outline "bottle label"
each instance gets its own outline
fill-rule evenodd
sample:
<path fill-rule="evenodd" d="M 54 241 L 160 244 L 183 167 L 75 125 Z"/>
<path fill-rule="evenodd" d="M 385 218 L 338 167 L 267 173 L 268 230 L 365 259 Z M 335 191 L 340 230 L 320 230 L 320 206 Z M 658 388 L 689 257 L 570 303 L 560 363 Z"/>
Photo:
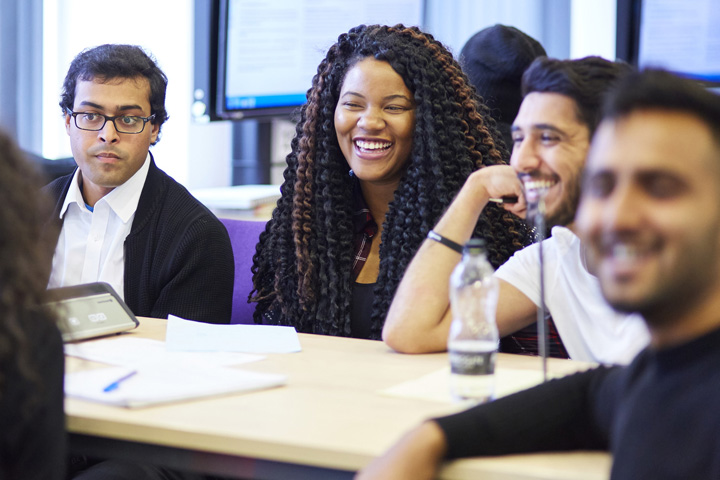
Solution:
<path fill-rule="evenodd" d="M 467 375 L 492 375 L 494 372 L 496 355 L 496 351 L 476 351 L 472 352 L 464 351 L 454 351 L 450 350 L 449 357 L 452 374 Z"/>

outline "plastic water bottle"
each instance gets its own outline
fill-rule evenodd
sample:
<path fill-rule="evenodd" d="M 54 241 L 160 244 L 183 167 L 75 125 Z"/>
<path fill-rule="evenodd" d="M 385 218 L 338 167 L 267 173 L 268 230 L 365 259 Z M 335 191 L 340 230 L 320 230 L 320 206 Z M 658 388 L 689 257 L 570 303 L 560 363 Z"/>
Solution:
<path fill-rule="evenodd" d="M 459 400 L 469 400 L 478 403 L 486 402 L 494 398 L 494 370 L 499 338 L 495 317 L 499 290 L 498 280 L 493 276 L 494 271 L 486 257 L 483 240 L 471 239 L 464 248 L 462 260 L 453 271 L 450 281 L 450 297 L 453 316 L 448 339 L 448 349 L 451 368 L 450 386 L 453 397 Z"/>

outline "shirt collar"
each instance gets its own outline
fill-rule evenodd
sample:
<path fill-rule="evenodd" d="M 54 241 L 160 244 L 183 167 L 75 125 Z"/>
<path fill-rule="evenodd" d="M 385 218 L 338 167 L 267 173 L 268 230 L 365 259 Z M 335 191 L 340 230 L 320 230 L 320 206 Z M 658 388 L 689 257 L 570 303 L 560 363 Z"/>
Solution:
<path fill-rule="evenodd" d="M 71 204 L 75 203 L 84 210 L 85 208 L 85 204 L 79 186 L 80 169 L 76 168 L 63 204 L 59 214 L 59 216 L 62 220 L 68 208 Z"/>
<path fill-rule="evenodd" d="M 140 196 L 148 174 L 151 157 L 149 151 L 146 159 L 142 166 L 132 177 L 103 197 L 98 202 L 105 202 L 125 224 L 131 219 L 137 208 Z M 81 172 L 78 167 L 74 174 L 59 216 L 63 218 L 70 204 L 75 203 L 83 210 L 86 210 L 85 203 L 80 190 L 79 183 Z"/>

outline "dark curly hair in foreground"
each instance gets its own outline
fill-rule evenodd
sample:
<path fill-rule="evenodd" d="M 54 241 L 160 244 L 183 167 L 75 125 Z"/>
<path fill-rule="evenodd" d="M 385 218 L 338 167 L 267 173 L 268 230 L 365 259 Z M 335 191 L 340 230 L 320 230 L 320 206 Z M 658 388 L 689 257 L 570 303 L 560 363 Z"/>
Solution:
<path fill-rule="evenodd" d="M 507 152 L 484 105 L 447 49 L 430 35 L 414 27 L 361 25 L 340 36 L 319 66 L 307 95 L 307 103 L 301 109 L 285 172 L 281 198 L 258 244 L 253 267 L 254 290 L 250 298 L 258 303 L 254 320 L 260 324 L 267 310 L 281 311 L 280 323 L 294 326 L 301 332 L 346 336 L 350 334 L 350 311 L 353 251 L 352 201 L 353 181 L 348 164 L 340 150 L 334 125 L 334 113 L 346 71 L 366 57 L 388 62 L 413 94 L 416 105 L 412 152 L 386 216 L 380 249 L 380 265 L 372 313 L 371 338 L 379 339 L 387 310 L 404 271 L 420 245 L 472 171 L 483 166 L 506 163 Z M 527 243 L 529 237 L 523 221 L 493 206 L 485 209 L 473 236 L 486 239 L 489 259 L 496 268 Z"/>
<path fill-rule="evenodd" d="M 43 233 L 43 220 L 50 212 L 49 205 L 39 193 L 42 181 L 10 138 L 0 131 L 0 398 L 17 385 L 5 385 L 10 370 L 15 369 L 35 387 L 35 392 L 38 396 L 43 389 L 35 363 L 37 353 L 30 350 L 31 320 L 44 319 L 49 322 L 54 321 L 56 315 L 43 305 L 52 259 L 53 249 Z M 39 398 L 26 398 L 25 409 L 30 411 Z"/>

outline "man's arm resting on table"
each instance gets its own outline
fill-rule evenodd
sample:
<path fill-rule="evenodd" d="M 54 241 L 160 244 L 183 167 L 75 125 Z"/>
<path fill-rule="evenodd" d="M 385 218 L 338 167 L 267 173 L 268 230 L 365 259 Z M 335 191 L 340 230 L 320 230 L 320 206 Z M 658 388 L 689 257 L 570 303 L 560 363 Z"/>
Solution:
<path fill-rule="evenodd" d="M 596 420 L 596 404 L 598 391 L 613 368 L 601 367 L 550 381 L 487 404 L 480 405 L 460 413 L 435 419 L 445 433 L 447 444 L 446 459 L 480 456 L 514 454 L 546 451 L 603 450 L 608 449 L 608 440 Z"/>
<path fill-rule="evenodd" d="M 595 409 L 596 395 L 606 377 L 614 369 L 600 368 L 549 382 L 487 404 L 480 405 L 459 413 L 429 421 L 407 434 L 395 446 L 373 461 L 356 477 L 361 480 L 380 479 L 432 479 L 444 460 L 468 457 L 513 454 L 549 451 L 592 450 L 607 450 L 608 439 L 596 422 Z"/>
<path fill-rule="evenodd" d="M 456 264 L 460 261 L 461 255 L 450 248 L 432 240 L 426 240 L 416 254 L 406 271 L 394 297 L 383 328 L 383 339 L 391 348 L 404 353 L 424 353 L 445 350 L 451 316 L 449 306 L 449 278 Z M 515 195 L 522 199 L 522 189 L 513 169 L 508 166 L 492 166 L 476 171 L 470 176 L 434 229 L 439 234 L 459 244 L 464 244 L 470 239 L 479 217 L 490 197 L 501 197 L 507 195 Z M 525 208 L 522 201 L 517 204 L 504 206 L 510 211 L 517 212 Z"/>

